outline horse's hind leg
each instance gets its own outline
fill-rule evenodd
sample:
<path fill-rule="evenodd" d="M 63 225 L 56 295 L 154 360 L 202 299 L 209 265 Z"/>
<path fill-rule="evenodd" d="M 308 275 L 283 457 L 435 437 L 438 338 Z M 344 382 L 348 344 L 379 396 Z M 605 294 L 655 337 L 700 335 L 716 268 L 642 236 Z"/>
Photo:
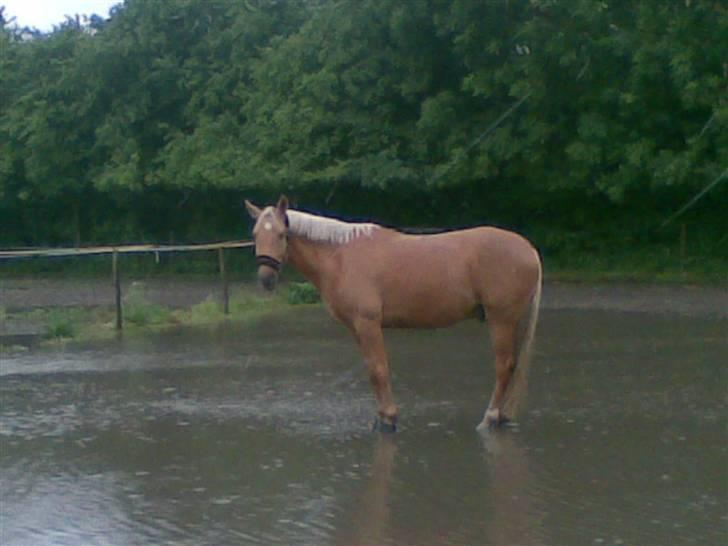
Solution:
<path fill-rule="evenodd" d="M 352 329 L 368 368 L 369 376 L 377 402 L 379 419 L 375 426 L 384 432 L 394 432 L 396 428 L 397 414 L 397 408 L 394 402 L 390 384 L 389 369 L 384 339 L 380 323 L 374 320 L 362 319 L 353 322 Z"/>
<path fill-rule="evenodd" d="M 503 414 L 503 406 L 510 381 L 511 381 L 517 363 L 516 356 L 517 321 L 496 321 L 491 316 L 490 330 L 495 359 L 495 372 L 496 379 L 494 389 L 487 409 L 478 429 L 498 426 L 509 421 L 509 417 Z"/>

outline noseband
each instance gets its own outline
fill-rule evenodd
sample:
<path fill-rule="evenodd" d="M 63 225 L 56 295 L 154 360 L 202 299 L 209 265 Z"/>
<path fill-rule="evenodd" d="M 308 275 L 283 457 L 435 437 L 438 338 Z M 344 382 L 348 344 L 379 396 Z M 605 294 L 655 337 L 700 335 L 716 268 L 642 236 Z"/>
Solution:
<path fill-rule="evenodd" d="M 277 259 L 267 255 L 256 255 L 256 261 L 259 266 L 265 265 L 271 268 L 277 272 L 280 272 L 281 266 L 281 261 L 277 260 Z"/>

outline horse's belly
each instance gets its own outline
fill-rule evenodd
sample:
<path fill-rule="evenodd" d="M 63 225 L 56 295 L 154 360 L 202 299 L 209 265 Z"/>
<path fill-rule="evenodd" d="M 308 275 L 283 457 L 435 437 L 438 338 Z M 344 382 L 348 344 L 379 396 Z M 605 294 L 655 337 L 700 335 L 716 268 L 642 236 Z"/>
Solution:
<path fill-rule="evenodd" d="M 466 294 L 453 294 L 443 290 L 426 292 L 425 293 L 406 290 L 399 294 L 383 297 L 382 322 L 384 327 L 421 328 L 427 328 L 446 327 L 473 316 L 478 302 Z"/>

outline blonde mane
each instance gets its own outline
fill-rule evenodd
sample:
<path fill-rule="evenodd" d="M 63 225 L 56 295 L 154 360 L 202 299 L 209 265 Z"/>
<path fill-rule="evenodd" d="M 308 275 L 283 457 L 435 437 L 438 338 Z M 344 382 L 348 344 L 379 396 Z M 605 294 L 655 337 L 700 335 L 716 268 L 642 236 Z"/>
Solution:
<path fill-rule="evenodd" d="M 374 231 L 381 227 L 371 223 L 351 223 L 289 209 L 287 213 L 289 221 L 289 229 L 292 234 L 301 236 L 313 241 L 337 244 L 344 244 L 361 237 L 371 237 Z"/>

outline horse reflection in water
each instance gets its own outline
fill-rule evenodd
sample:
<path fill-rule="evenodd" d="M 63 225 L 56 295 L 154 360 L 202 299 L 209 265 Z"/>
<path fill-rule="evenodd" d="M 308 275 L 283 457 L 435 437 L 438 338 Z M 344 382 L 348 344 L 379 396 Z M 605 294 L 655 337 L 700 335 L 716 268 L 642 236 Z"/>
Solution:
<path fill-rule="evenodd" d="M 392 482 L 396 477 L 400 483 L 409 479 L 419 480 L 413 473 L 407 456 L 398 473 L 397 456 L 398 448 L 392 435 L 381 435 L 375 443 L 370 476 L 363 483 L 351 509 L 341 515 L 342 524 L 337 524 L 333 544 L 351 546 L 380 546 L 388 544 L 417 544 L 425 546 L 480 543 L 495 546 L 508 546 L 519 545 L 540 546 L 547 543 L 539 509 L 532 505 L 531 496 L 535 486 L 526 451 L 516 435 L 493 432 L 482 436 L 482 449 L 474 443 L 471 449 L 453 456 L 449 450 L 444 466 L 467 464 L 468 455 L 475 455 L 482 463 L 475 466 L 483 471 L 472 479 L 468 487 L 487 487 L 488 504 L 474 506 L 461 498 L 447 497 L 462 489 L 449 487 L 447 475 L 426 477 L 431 489 L 430 494 L 423 497 L 392 498 Z M 460 518 L 452 518 L 452 514 L 441 519 L 443 526 L 433 525 L 441 513 L 448 513 L 454 510 L 459 513 Z M 468 521 L 465 529 L 453 526 L 464 519 Z M 402 526 L 404 521 L 414 523 L 416 527 Z M 484 453 L 481 458 L 476 456 L 481 449 Z M 421 515 L 411 520 L 414 512 Z M 427 505 L 434 500 L 435 505 Z"/>
<path fill-rule="evenodd" d="M 275 289 L 282 264 L 287 261 L 317 287 L 330 313 L 352 332 L 367 365 L 378 408 L 375 428 L 388 433 L 395 431 L 398 414 L 390 386 L 389 369 L 382 328 L 393 327 L 431 328 L 449 326 L 469 318 L 487 319 L 495 355 L 496 380 L 489 404 L 479 427 L 487 428 L 505 423 L 514 417 L 525 389 L 530 345 L 533 338 L 538 315 L 542 281 L 542 268 L 538 253 L 529 242 L 515 233 L 491 227 L 481 227 L 429 235 L 410 235 L 369 223 L 349 223 L 288 209 L 288 200 L 282 196 L 276 205 L 261 209 L 246 200 L 247 210 L 256 221 L 254 231 L 259 280 L 266 289 Z"/>
<path fill-rule="evenodd" d="M 397 448 L 393 436 L 383 435 L 377 439 L 374 450 L 371 472 L 360 492 L 353 511 L 344 518 L 344 525 L 336 527 L 344 530 L 338 533 L 334 542 L 336 545 L 357 546 L 386 544 L 390 521 L 390 490 Z"/>
<path fill-rule="evenodd" d="M 487 528 L 487 539 L 484 543 L 499 546 L 524 545 L 539 546 L 550 543 L 544 535 L 546 531 L 543 525 L 542 511 L 536 506 L 533 491 L 537 489 L 529 464 L 528 455 L 518 436 L 510 434 L 495 433 L 484 435 L 482 439 L 490 476 L 490 485 L 488 493 L 492 509 L 489 515 L 489 524 Z"/>

